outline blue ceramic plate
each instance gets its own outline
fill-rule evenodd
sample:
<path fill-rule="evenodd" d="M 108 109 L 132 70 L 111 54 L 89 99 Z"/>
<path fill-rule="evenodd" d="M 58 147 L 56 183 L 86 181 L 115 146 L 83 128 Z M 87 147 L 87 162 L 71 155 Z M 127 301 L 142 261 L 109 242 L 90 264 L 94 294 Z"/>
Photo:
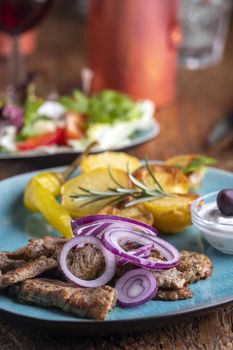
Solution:
<path fill-rule="evenodd" d="M 192 285 L 191 288 L 195 294 L 193 298 L 188 300 L 171 302 L 157 301 L 151 301 L 142 306 L 133 308 L 116 308 L 110 312 L 106 321 L 99 321 L 87 320 L 70 316 L 58 310 L 48 309 L 19 303 L 2 292 L 0 296 L 0 311 L 6 316 L 16 319 L 20 318 L 20 322 L 24 322 L 48 329 L 65 332 L 80 334 L 101 333 L 140 330 L 155 326 L 160 326 L 165 322 L 169 322 L 178 318 L 208 310 L 233 301 L 233 256 L 223 254 L 211 247 L 203 240 L 200 232 L 193 226 L 184 232 L 170 237 L 164 237 L 180 249 L 190 249 L 207 254 L 213 262 L 214 267 L 212 277 Z M 13 250 L 26 244 L 28 239 L 51 233 L 51 229 L 42 219 L 39 214 L 29 213 L 22 204 L 22 193 L 27 182 L 36 172 L 10 178 L 0 182 L 0 251 L 7 250 Z M 224 188 L 233 186 L 233 173 L 210 168 L 206 174 L 205 182 L 199 194 L 203 194 Z"/>

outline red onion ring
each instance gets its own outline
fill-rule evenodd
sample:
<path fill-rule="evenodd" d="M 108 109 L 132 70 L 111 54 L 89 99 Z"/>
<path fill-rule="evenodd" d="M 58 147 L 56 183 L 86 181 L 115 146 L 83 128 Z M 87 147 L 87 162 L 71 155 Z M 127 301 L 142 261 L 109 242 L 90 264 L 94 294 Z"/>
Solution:
<path fill-rule="evenodd" d="M 110 223 L 103 222 L 99 221 L 101 222 L 95 222 L 91 224 L 87 224 L 82 226 L 76 226 L 76 227 L 73 231 L 74 236 L 97 236 L 101 234 L 105 228 L 106 228 L 112 224 Z"/>
<path fill-rule="evenodd" d="M 129 254 L 140 257 L 147 258 L 151 255 L 151 251 L 153 247 L 153 244 L 149 244 L 145 245 L 136 249 L 127 252 L 129 253 Z M 124 265 L 128 263 L 128 260 L 122 257 L 118 259 L 117 262 L 120 265 Z"/>
<path fill-rule="evenodd" d="M 152 269 L 167 269 L 173 267 L 177 265 L 179 261 L 179 251 L 173 246 L 169 243 L 159 238 L 154 235 L 144 235 L 140 232 L 135 231 L 133 232 L 127 229 L 114 229 L 114 227 L 108 227 L 104 232 L 101 238 L 103 244 L 109 251 L 118 256 L 126 259 L 130 262 L 141 267 Z M 119 240 L 127 240 L 132 242 L 136 242 L 144 245 L 153 243 L 153 250 L 157 250 L 167 261 L 162 262 L 157 262 L 143 258 L 132 255 L 127 252 L 119 245 Z"/>
<path fill-rule="evenodd" d="M 71 224 L 73 231 L 78 227 L 85 225 L 91 224 L 98 221 L 102 221 L 101 220 L 105 223 L 109 222 L 114 223 L 118 222 L 119 221 L 122 223 L 128 223 L 132 224 L 137 225 L 142 228 L 146 229 L 145 233 L 148 233 L 158 235 L 158 231 L 153 227 L 143 222 L 128 218 L 119 216 L 107 215 L 90 215 L 88 216 L 87 216 L 72 220 Z"/>
<path fill-rule="evenodd" d="M 60 258 L 60 265 L 63 272 L 68 279 L 78 285 L 82 287 L 93 288 L 101 286 L 109 282 L 113 277 L 115 273 L 116 259 L 114 255 L 106 249 L 98 238 L 94 237 L 86 236 L 81 237 L 76 237 L 65 243 L 61 251 Z M 67 262 L 67 257 L 71 249 L 80 245 L 81 244 L 91 244 L 95 246 L 100 249 L 104 256 L 105 260 L 105 271 L 101 276 L 96 279 L 92 280 L 83 280 L 77 277 L 68 269 Z"/>
<path fill-rule="evenodd" d="M 157 290 L 157 283 L 155 278 L 153 274 L 147 270 L 139 269 L 135 269 L 130 271 L 129 271 L 122 276 L 116 283 L 115 287 L 118 293 L 118 301 L 121 306 L 125 307 L 129 307 L 138 306 L 145 303 L 155 297 Z"/>

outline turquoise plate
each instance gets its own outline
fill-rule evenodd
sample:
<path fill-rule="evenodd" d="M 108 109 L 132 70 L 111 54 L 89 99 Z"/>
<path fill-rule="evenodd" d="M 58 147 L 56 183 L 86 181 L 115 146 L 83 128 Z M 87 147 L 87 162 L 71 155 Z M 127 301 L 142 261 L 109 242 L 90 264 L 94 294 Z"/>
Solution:
<path fill-rule="evenodd" d="M 124 308 L 117 307 L 110 312 L 106 321 L 96 321 L 73 317 L 58 310 L 20 304 L 2 291 L 0 298 L 0 310 L 2 314 L 9 318 L 32 325 L 65 333 L 86 334 L 105 334 L 109 332 L 126 332 L 141 329 L 147 329 L 153 326 L 160 326 L 165 323 L 183 317 L 206 311 L 219 306 L 233 301 L 233 256 L 220 253 L 203 240 L 200 232 L 193 226 L 184 232 L 170 237 L 164 237 L 180 249 L 190 249 L 207 254 L 213 262 L 214 267 L 212 277 L 192 285 L 191 288 L 195 294 L 193 298 L 182 301 L 169 302 L 159 301 L 151 301 L 142 306 L 133 308 Z M 13 250 L 26 244 L 28 239 L 51 233 L 51 228 L 42 219 L 39 214 L 29 213 L 22 204 L 22 198 L 24 187 L 28 181 L 36 172 L 32 172 L 7 179 L 0 182 L 0 251 Z M 227 187 L 233 187 L 233 173 L 220 170 L 211 167 L 207 173 L 200 195 Z"/>

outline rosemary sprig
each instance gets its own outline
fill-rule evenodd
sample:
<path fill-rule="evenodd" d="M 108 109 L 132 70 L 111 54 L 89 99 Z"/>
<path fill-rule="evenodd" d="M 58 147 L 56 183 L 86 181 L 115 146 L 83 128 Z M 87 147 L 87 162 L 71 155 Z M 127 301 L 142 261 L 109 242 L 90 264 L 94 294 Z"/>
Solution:
<path fill-rule="evenodd" d="M 146 167 L 148 171 L 148 172 L 153 180 L 154 180 L 155 184 L 158 186 L 161 191 L 163 191 L 163 189 L 161 185 L 154 175 L 151 168 L 149 164 L 148 158 L 146 156 L 145 165 L 146 163 Z"/>
<path fill-rule="evenodd" d="M 109 201 L 104 203 L 104 206 L 112 204 L 114 205 L 123 203 L 128 197 L 132 198 L 132 200 L 124 204 L 124 207 L 129 207 L 144 202 L 152 201 L 154 200 L 168 195 L 163 188 L 154 175 L 149 164 L 148 158 L 145 162 L 148 172 L 154 183 L 154 187 L 150 188 L 140 181 L 133 176 L 129 171 L 129 167 L 127 167 L 128 171 L 128 176 L 131 181 L 135 186 L 134 188 L 123 188 L 121 184 L 115 179 L 111 171 L 111 169 L 109 166 L 108 169 L 109 175 L 113 181 L 118 187 L 116 188 L 110 188 L 106 191 L 102 192 L 102 191 L 91 190 L 78 186 L 78 189 L 85 193 L 83 193 L 70 195 L 71 198 L 76 201 L 86 201 L 80 207 L 80 208 L 88 205 L 95 202 L 109 199 Z"/>

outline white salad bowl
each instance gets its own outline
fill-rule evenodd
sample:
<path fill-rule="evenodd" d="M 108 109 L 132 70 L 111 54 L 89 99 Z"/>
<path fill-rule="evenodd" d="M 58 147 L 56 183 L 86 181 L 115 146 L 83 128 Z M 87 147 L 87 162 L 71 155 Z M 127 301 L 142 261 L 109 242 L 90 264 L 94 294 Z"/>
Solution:
<path fill-rule="evenodd" d="M 210 245 L 222 252 L 228 254 L 233 254 L 233 217 L 227 217 L 223 215 L 218 211 L 216 199 L 217 197 L 218 191 L 216 191 L 203 196 L 194 201 L 191 207 L 192 221 L 195 226 L 202 232 L 203 236 L 207 241 Z M 216 217 L 207 215 L 208 210 L 212 210 L 212 214 L 216 213 Z M 220 213 L 220 217 L 217 217 Z"/>

